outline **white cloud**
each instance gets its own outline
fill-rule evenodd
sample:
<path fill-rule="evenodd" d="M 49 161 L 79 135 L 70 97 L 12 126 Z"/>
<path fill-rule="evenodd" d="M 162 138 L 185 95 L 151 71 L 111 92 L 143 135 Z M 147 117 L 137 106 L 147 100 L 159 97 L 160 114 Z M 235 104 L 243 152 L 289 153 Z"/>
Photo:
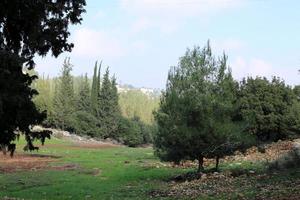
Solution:
<path fill-rule="evenodd" d="M 200 17 L 198 20 L 206 21 L 209 17 L 214 15 L 222 11 L 227 10 L 241 6 L 244 0 L 120 0 L 120 5 L 121 9 L 138 19 L 133 23 L 132 28 L 132 32 L 143 31 L 150 28 L 154 28 L 165 34 L 170 34 L 179 29 L 186 19 L 187 20 L 191 18 Z"/>
<path fill-rule="evenodd" d="M 141 15 L 162 16 L 183 17 L 191 17 L 195 16 L 211 14 L 218 11 L 239 6 L 240 6 L 243 0 L 183 0 L 126 0 L 120 0 L 121 9 L 122 8 L 129 12 L 134 14 Z"/>
<path fill-rule="evenodd" d="M 251 76 L 255 77 L 256 76 L 265 76 L 268 78 L 269 78 L 273 75 L 275 75 L 274 71 L 275 71 L 273 66 L 268 62 L 262 59 L 257 58 L 253 58 L 249 60 L 247 60 L 241 57 L 237 57 L 232 63 L 230 66 L 232 69 L 233 76 L 238 79 L 240 79 L 244 77 Z"/>
<path fill-rule="evenodd" d="M 101 10 L 100 10 L 95 14 L 94 18 L 95 16 L 95 19 L 101 19 L 105 17 L 107 15 Z"/>
<path fill-rule="evenodd" d="M 217 51 L 225 51 L 226 53 L 229 52 L 239 52 L 245 49 L 246 47 L 246 46 L 245 42 L 239 39 L 231 38 L 229 38 L 224 40 L 218 41 L 212 41 L 212 48 L 216 50 Z"/>
<path fill-rule="evenodd" d="M 149 20 L 146 18 L 141 18 L 137 20 L 132 24 L 131 28 L 131 32 L 135 33 L 139 33 L 140 32 L 148 29 L 153 26 L 153 23 Z"/>
<path fill-rule="evenodd" d="M 135 51 L 133 52 L 140 53 L 144 53 L 147 49 L 149 47 L 147 42 L 145 41 L 139 40 L 141 41 L 136 41 L 132 43 L 131 48 L 133 50 Z"/>
<path fill-rule="evenodd" d="M 100 31 L 96 31 L 91 29 L 83 28 L 82 28 L 75 30 L 73 39 L 75 47 L 74 46 L 73 52 L 75 55 L 87 58 L 101 58 L 105 59 L 106 57 L 111 58 L 120 57 L 126 54 L 126 51 L 122 43 L 119 38 L 112 36 L 114 35 L 109 32 Z"/>

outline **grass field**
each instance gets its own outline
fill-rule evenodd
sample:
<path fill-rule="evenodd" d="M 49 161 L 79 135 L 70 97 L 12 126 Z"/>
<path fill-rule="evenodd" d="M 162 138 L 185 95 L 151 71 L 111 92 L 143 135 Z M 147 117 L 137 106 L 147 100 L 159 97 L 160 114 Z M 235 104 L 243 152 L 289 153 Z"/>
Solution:
<path fill-rule="evenodd" d="M 289 171 L 259 179 L 255 177 L 240 177 L 231 180 L 229 185 L 217 185 L 227 181 L 227 179 L 221 180 L 215 179 L 209 183 L 204 184 L 197 182 L 193 182 L 191 186 L 186 183 L 176 183 L 168 181 L 172 177 L 193 170 L 193 168 L 187 169 L 174 168 L 167 166 L 159 161 L 153 154 L 152 148 L 136 148 L 120 147 L 98 148 L 85 148 L 75 147 L 68 143 L 57 139 L 53 139 L 36 154 L 27 153 L 29 157 L 39 157 L 38 155 L 46 155 L 58 157 L 59 158 L 51 158 L 49 162 L 40 169 L 33 168 L 29 170 L 19 169 L 10 173 L 1 172 L 0 177 L 0 199 L 6 197 L 11 197 L 23 199 L 55 199 L 59 200 L 66 199 L 162 199 L 188 199 L 192 198 L 199 199 L 225 199 L 229 197 L 225 190 L 231 190 L 230 198 L 242 199 L 241 197 L 249 199 L 256 198 L 260 193 L 270 198 L 274 194 L 280 197 L 292 196 L 296 194 L 295 190 L 300 189 L 297 185 L 292 188 L 288 187 L 290 181 L 300 185 L 300 173 L 299 169 Z M 261 164 L 249 163 L 243 163 L 239 168 L 262 170 Z M 197 190 L 201 191 L 205 185 L 212 188 L 212 193 L 198 194 Z M 234 165 L 230 165 L 224 164 L 220 167 L 224 170 L 237 167 Z M 274 182 L 277 186 L 265 191 L 261 190 L 262 185 L 271 188 Z M 169 195 L 167 191 L 172 191 L 178 187 L 181 188 L 173 192 L 173 195 Z M 216 186 L 224 188 L 217 191 Z M 22 153 L 21 149 L 17 149 L 19 153 Z M 156 195 L 152 195 L 154 191 L 157 191 Z M 17 145 L 21 148 L 24 145 Z M 276 189 L 279 185 L 280 189 Z"/>

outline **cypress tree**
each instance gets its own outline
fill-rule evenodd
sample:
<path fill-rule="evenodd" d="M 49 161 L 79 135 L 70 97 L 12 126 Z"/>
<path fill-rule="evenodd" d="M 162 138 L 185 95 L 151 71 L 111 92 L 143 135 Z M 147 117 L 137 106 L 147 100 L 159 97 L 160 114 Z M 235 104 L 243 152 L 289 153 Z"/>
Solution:
<path fill-rule="evenodd" d="M 97 95 L 98 97 L 97 90 L 97 81 L 98 83 L 97 76 L 97 61 L 96 61 L 94 69 L 93 79 L 92 82 L 91 97 L 91 109 L 92 113 L 96 116 L 97 100 Z"/>
<path fill-rule="evenodd" d="M 98 71 L 98 76 L 96 77 L 97 81 L 96 84 L 96 88 L 95 95 L 97 99 L 96 110 L 97 116 L 99 119 L 100 115 L 100 108 L 101 104 L 100 101 L 101 101 L 100 97 L 101 81 L 101 68 L 102 62 L 101 60 Z"/>
<path fill-rule="evenodd" d="M 74 98 L 73 81 L 73 77 L 71 76 L 72 66 L 70 62 L 70 58 L 66 58 L 63 65 L 62 69 L 61 74 L 56 85 L 54 98 L 53 102 L 54 110 L 54 119 L 55 123 L 58 127 L 63 129 L 68 128 L 68 122 L 70 121 L 70 117 L 72 113 L 74 110 Z"/>
<path fill-rule="evenodd" d="M 89 112 L 90 110 L 91 103 L 90 100 L 90 88 L 89 81 L 87 75 L 86 73 L 82 80 L 80 86 L 78 94 L 77 103 L 77 109 L 80 111 L 84 111 Z"/>
<path fill-rule="evenodd" d="M 120 122 L 121 112 L 119 104 L 119 97 L 117 87 L 116 78 L 114 75 L 111 80 L 110 97 L 111 97 L 110 102 L 111 102 L 110 107 L 111 118 L 110 131 L 110 137 L 116 138 L 117 137 L 119 124 Z"/>
<path fill-rule="evenodd" d="M 105 73 L 103 77 L 102 86 L 99 95 L 99 100 L 100 104 L 99 111 L 99 118 L 101 126 L 102 134 L 104 138 L 105 138 L 109 137 L 110 133 L 110 129 L 111 115 L 110 111 L 111 103 L 111 82 L 109 78 L 109 68 L 107 68 Z"/>

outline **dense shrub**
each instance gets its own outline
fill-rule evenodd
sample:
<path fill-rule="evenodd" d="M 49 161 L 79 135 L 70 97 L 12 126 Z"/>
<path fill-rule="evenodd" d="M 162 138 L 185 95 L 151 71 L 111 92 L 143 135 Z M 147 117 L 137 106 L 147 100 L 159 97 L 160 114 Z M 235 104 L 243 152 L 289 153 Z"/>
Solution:
<path fill-rule="evenodd" d="M 87 112 L 83 111 L 79 111 L 72 114 L 71 119 L 69 125 L 73 130 L 76 134 L 83 135 L 87 135 L 93 137 L 101 137 L 101 132 L 98 126 L 98 120 L 91 114 Z"/>

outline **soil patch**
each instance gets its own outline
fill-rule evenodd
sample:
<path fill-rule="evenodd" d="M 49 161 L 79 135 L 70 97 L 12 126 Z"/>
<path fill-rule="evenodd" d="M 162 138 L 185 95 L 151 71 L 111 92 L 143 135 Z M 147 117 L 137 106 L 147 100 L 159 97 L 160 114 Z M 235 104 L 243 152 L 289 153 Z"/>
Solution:
<path fill-rule="evenodd" d="M 39 170 L 47 168 L 49 163 L 54 161 L 58 159 L 58 157 L 56 156 L 47 155 L 33 154 L 17 154 L 19 153 L 15 154 L 13 158 L 9 157 L 9 155 L 3 156 L 5 155 L 0 154 L 0 173 L 11 173 L 19 171 L 30 171 Z"/>

